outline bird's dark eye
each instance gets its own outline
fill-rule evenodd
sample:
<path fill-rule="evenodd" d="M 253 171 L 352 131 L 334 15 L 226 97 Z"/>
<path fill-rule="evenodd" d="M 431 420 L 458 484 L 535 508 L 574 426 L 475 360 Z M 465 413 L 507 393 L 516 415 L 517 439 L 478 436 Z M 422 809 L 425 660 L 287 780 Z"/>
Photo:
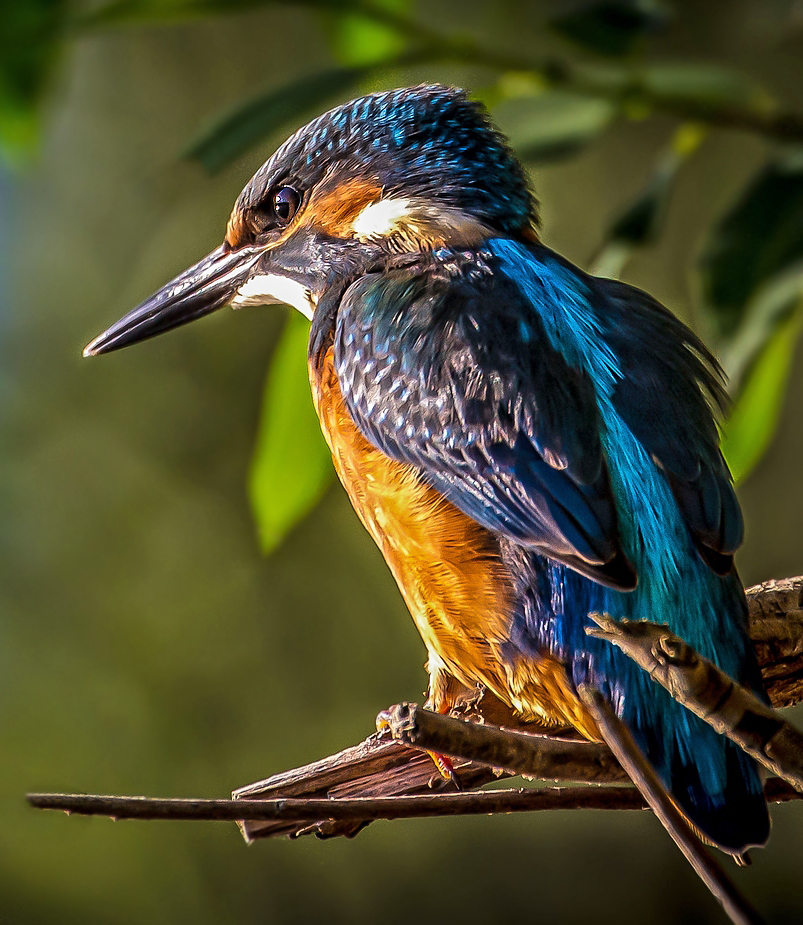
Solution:
<path fill-rule="evenodd" d="M 299 206 L 300 201 L 300 197 L 297 191 L 290 186 L 280 188 L 274 193 L 273 200 L 273 207 L 276 218 L 282 223 L 288 223 L 294 216 Z"/>

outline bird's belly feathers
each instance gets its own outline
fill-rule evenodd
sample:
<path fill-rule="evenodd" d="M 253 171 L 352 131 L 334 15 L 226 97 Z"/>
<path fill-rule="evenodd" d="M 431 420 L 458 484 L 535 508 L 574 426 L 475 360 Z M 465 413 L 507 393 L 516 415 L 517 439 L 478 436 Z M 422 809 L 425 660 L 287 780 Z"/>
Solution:
<path fill-rule="evenodd" d="M 578 701 L 561 662 L 547 654 L 525 658 L 512 656 L 509 643 L 514 601 L 513 581 L 500 557 L 496 537 L 461 512 L 422 479 L 414 467 L 392 460 L 371 444 L 356 427 L 343 402 L 330 351 L 317 371 L 311 369 L 312 389 L 317 412 L 339 476 L 358 515 L 381 550 L 429 652 L 458 681 L 470 689 L 482 683 L 524 719 L 554 724 L 570 724 L 594 738 L 594 730 Z M 449 703 L 434 703 L 437 708 L 448 708 Z"/>

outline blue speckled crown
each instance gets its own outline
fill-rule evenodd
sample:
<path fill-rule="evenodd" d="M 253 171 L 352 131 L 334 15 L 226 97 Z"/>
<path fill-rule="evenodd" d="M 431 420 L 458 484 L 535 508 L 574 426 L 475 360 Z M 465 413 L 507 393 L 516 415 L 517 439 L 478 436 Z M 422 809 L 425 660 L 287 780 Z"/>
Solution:
<path fill-rule="evenodd" d="M 349 175 L 377 177 L 388 192 L 413 193 L 447 203 L 482 218 L 491 227 L 503 232 L 514 232 L 536 221 L 536 206 L 522 166 L 481 105 L 469 100 L 463 90 L 436 85 L 396 89 L 359 98 L 321 115 L 290 137 L 259 171 L 241 196 L 240 205 L 255 206 L 260 195 L 278 182 L 316 183 L 332 164 Z"/>

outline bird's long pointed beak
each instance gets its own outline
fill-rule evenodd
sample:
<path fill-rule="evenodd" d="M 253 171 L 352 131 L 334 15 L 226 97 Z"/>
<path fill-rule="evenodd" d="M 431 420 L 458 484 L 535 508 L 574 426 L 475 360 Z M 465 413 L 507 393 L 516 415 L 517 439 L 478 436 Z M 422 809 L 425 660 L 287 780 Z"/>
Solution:
<path fill-rule="evenodd" d="M 229 251 L 220 246 L 196 264 L 182 273 L 88 344 L 82 354 L 87 357 L 107 353 L 149 338 L 215 311 L 230 302 L 247 279 L 260 255 L 256 249 Z"/>

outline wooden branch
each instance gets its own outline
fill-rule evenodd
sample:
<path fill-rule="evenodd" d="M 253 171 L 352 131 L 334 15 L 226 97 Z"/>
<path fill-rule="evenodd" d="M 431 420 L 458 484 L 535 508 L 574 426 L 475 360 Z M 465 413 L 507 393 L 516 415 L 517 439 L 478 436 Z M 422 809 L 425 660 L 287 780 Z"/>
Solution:
<path fill-rule="evenodd" d="M 750 588 L 746 591 L 749 609 L 749 634 L 755 649 L 766 692 L 773 706 L 779 708 L 791 706 L 803 700 L 803 576 L 778 581 L 772 580 Z"/>
<path fill-rule="evenodd" d="M 663 625 L 642 621 L 617 621 L 605 614 L 590 614 L 597 626 L 586 629 L 589 635 L 604 639 L 619 647 L 677 700 L 708 723 L 720 733 L 727 736 L 763 765 L 803 792 L 803 735 L 750 691 L 739 685 L 714 664 L 697 653 L 683 640 Z"/>
<path fill-rule="evenodd" d="M 29 804 L 37 808 L 63 811 L 69 814 L 98 815 L 117 819 L 239 821 L 275 821 L 295 823 L 310 823 L 331 820 L 365 824 L 370 821 L 464 815 L 480 815 L 562 809 L 640 810 L 648 808 L 637 789 L 630 786 L 556 788 L 555 787 L 412 795 L 380 798 L 235 800 L 129 797 L 96 795 L 33 793 L 26 796 Z"/>
<path fill-rule="evenodd" d="M 659 779 L 654 769 L 637 746 L 629 730 L 601 693 L 586 685 L 580 685 L 577 692 L 592 716 L 605 741 L 695 871 L 721 905 L 734 925 L 760 925 L 762 919 L 737 889 L 720 865 L 706 849 Z"/>
<path fill-rule="evenodd" d="M 371 737 L 360 745 L 303 768 L 277 775 L 235 791 L 234 798 L 245 799 L 275 796 L 339 797 L 350 796 L 377 797 L 439 791 L 448 786 L 437 774 L 428 756 L 386 740 Z M 803 699 L 803 576 L 781 581 L 771 581 L 748 589 L 747 596 L 750 613 L 750 633 L 771 701 L 776 706 L 788 706 Z M 312 833 L 320 836 L 353 835 L 363 826 L 339 822 L 302 827 L 282 822 L 246 822 L 241 825 L 245 839 Z M 495 777 L 488 767 L 456 759 L 456 775 L 463 790 L 485 785 Z M 478 709 L 480 721 L 484 717 L 504 726 L 514 721 L 512 716 L 490 710 L 481 703 Z M 578 754 L 578 766 L 572 779 L 582 780 L 583 758 Z M 440 741 L 442 753 L 454 754 Z M 546 779 L 559 779 L 546 769 Z M 602 780 L 597 769 L 594 781 Z M 498 767 L 504 763 L 497 754 Z"/>
<path fill-rule="evenodd" d="M 500 774 L 456 756 L 456 752 L 509 767 L 511 773 L 536 769 L 546 778 L 569 772 L 575 779 L 597 782 L 624 780 L 625 775 L 607 748 L 583 741 L 551 740 L 547 737 L 499 729 L 436 714 L 412 704 L 403 704 L 382 713 L 383 719 L 400 741 L 393 743 L 374 735 L 359 746 L 312 765 L 282 774 L 234 792 L 235 798 L 253 800 L 273 796 L 306 795 L 340 801 L 346 795 L 380 799 L 388 795 L 431 793 L 430 787 L 440 791 L 451 786 L 440 777 L 425 750 L 436 750 L 453 755 L 460 787 L 478 786 Z M 279 835 L 315 834 L 321 837 L 354 834 L 375 818 L 367 811 L 365 818 L 355 824 L 320 820 L 312 825 L 247 819 L 240 824 L 246 840 Z M 766 785 L 766 798 L 774 803 L 799 798 L 792 786 L 773 778 Z M 620 788 L 567 788 L 564 793 L 606 791 L 605 805 L 613 809 L 609 792 Z M 582 763 L 585 750 L 594 758 L 587 767 Z M 585 795 L 583 805 L 592 809 L 594 797 Z M 620 808 L 635 808 L 632 794 Z M 441 792 L 433 798 L 437 801 L 453 795 Z M 554 753 L 560 756 L 559 762 L 548 764 Z M 415 750 L 403 746 L 400 742 L 415 743 Z M 525 753 L 528 745 L 534 754 Z"/>
<path fill-rule="evenodd" d="M 403 804 L 398 813 L 429 813 L 426 801 L 446 801 L 443 815 L 455 812 L 519 812 L 529 800 L 546 809 L 549 798 L 568 806 L 604 808 L 593 801 L 604 802 L 606 808 L 635 808 L 636 796 L 632 790 L 616 804 L 618 787 L 549 789 L 550 797 L 517 796 L 518 791 L 497 791 L 491 794 L 448 794 L 451 785 L 439 776 L 428 754 L 376 733 L 358 745 L 304 767 L 274 775 L 269 779 L 235 790 L 235 800 L 254 802 L 254 811 L 229 809 L 230 801 L 180 803 L 163 813 L 184 811 L 194 818 L 237 818 L 246 839 L 282 835 L 353 836 L 377 816 L 371 814 L 370 801 L 408 794 L 424 802 Z M 425 716 L 425 710 L 407 710 L 408 733 L 402 733 L 403 721 L 398 731 L 421 746 L 429 734 L 432 750 L 452 755 L 460 788 L 468 791 L 510 774 L 500 768 L 518 766 L 516 755 L 529 752 L 524 772 L 549 779 L 602 782 L 622 781 L 624 773 L 603 745 L 522 730 L 502 730 L 502 746 L 488 745 L 495 733 L 490 726 L 473 724 L 480 738 L 466 737 L 466 723 L 449 717 Z M 803 700 L 803 577 L 762 584 L 749 590 L 750 632 L 773 704 L 780 707 Z M 467 715 L 481 723 L 490 721 L 507 726 L 517 723 L 511 713 L 487 696 L 481 702 L 467 704 Z M 765 790 L 768 800 L 783 802 L 797 796 L 782 780 L 770 779 Z M 357 798 L 366 801 L 357 815 L 334 818 L 331 802 Z M 312 821 L 306 815 L 320 812 L 309 800 L 327 800 L 328 814 Z M 454 756 L 465 747 L 465 755 L 483 757 L 490 765 Z M 135 801 L 142 815 L 151 804 L 142 798 L 121 798 Z M 58 799 L 59 795 L 34 795 L 35 801 Z M 286 809 L 272 809 L 278 799 Z M 77 813 L 76 805 L 60 807 Z M 288 805 L 300 816 L 292 818 Z M 262 810 L 263 799 L 271 800 Z"/>
<path fill-rule="evenodd" d="M 375 733 L 359 744 L 311 764 L 274 775 L 266 779 L 237 789 L 231 794 L 236 801 L 274 797 L 339 799 L 357 797 L 376 799 L 394 795 L 439 793 L 450 786 L 437 772 L 431 759 L 426 754 L 402 745 Z M 291 822 L 246 821 L 240 825 L 244 838 L 249 842 L 256 838 L 283 835 L 294 837 L 305 834 L 314 834 L 319 837 L 355 836 L 370 820 L 356 822 L 326 821 L 319 824 L 300 826 Z M 463 791 L 478 788 L 498 778 L 491 768 L 459 759 L 454 762 L 456 776 Z"/>
<path fill-rule="evenodd" d="M 515 775 L 545 780 L 578 781 L 596 783 L 629 780 L 607 747 L 581 739 L 569 739 L 509 730 L 434 713 L 411 703 L 402 703 L 380 714 L 379 722 L 387 725 L 394 739 L 408 745 L 457 758 L 468 758 Z"/>

